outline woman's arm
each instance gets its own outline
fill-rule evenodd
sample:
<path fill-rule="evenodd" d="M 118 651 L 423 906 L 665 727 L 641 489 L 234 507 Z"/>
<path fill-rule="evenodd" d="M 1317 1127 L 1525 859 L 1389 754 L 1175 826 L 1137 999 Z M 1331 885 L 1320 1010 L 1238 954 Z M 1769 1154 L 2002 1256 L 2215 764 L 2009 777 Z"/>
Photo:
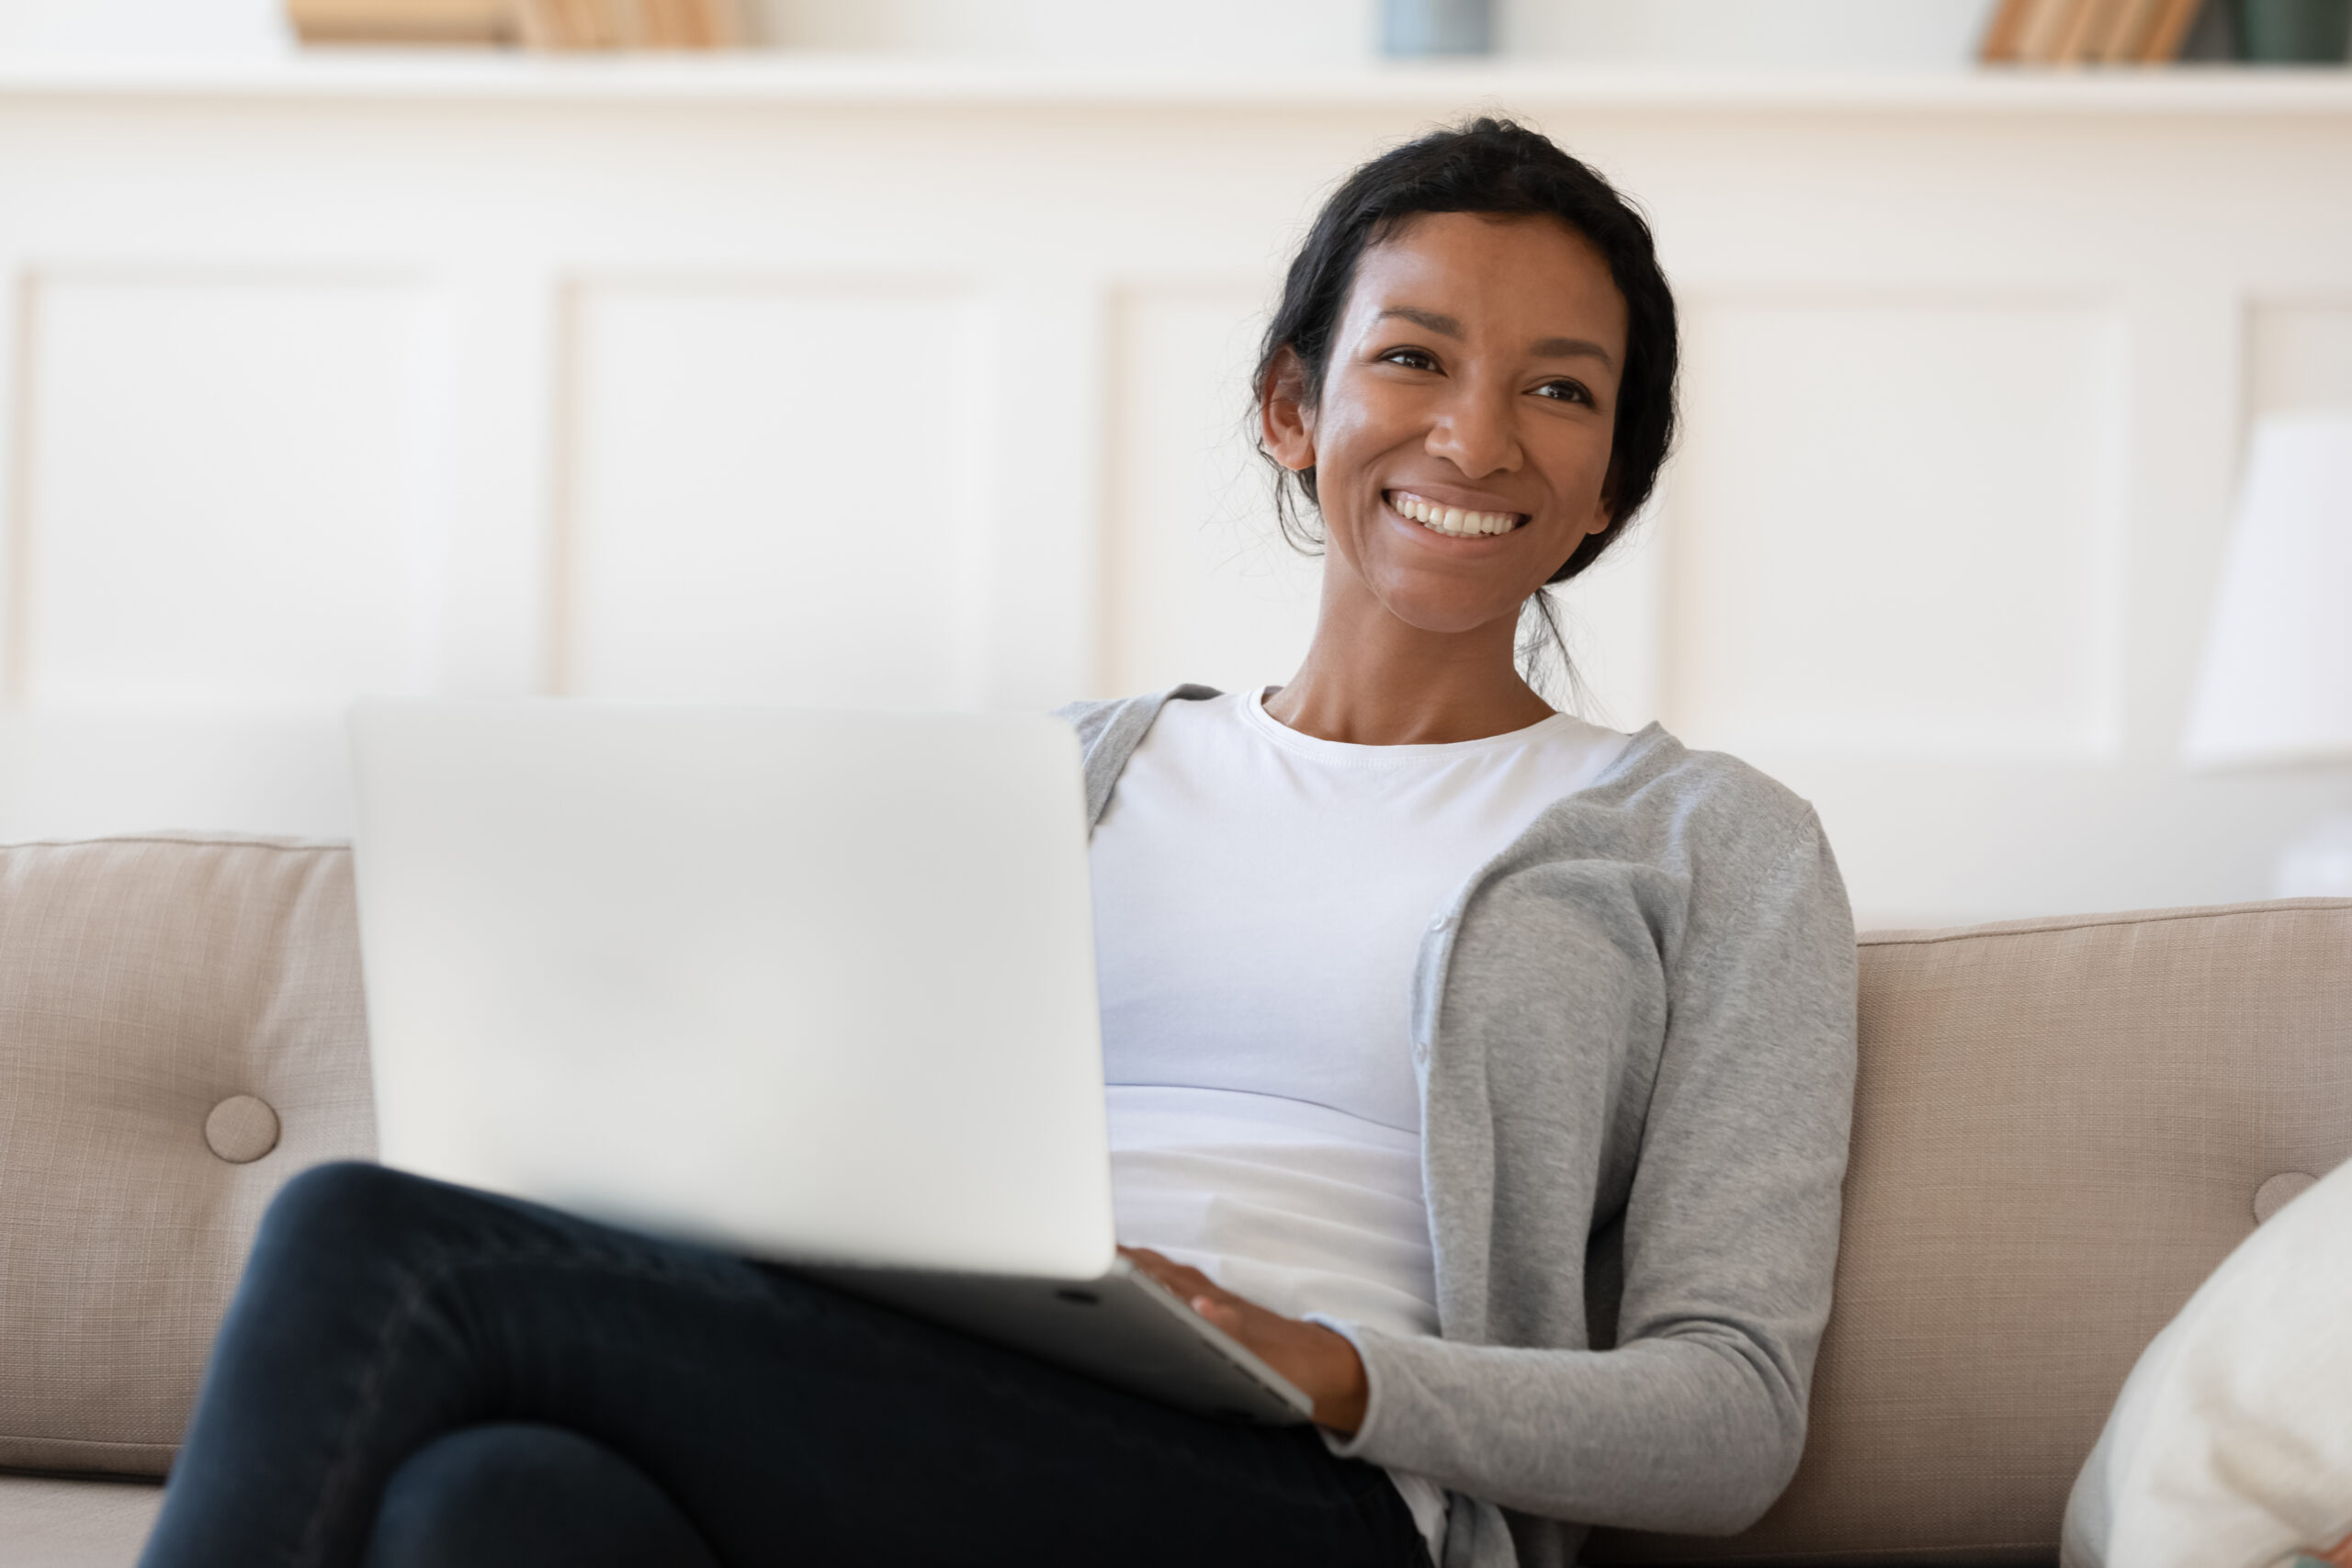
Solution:
<path fill-rule="evenodd" d="M 1850 917 L 1834 862 L 1811 818 L 1727 886 L 1696 886 L 1667 976 L 1669 1014 L 1623 1221 L 1623 1274 L 1617 1348 L 1594 1351 L 1479 1345 L 1395 1335 L 1334 1323 L 1358 1348 L 1370 1387 L 1364 1417 L 1343 1452 L 1424 1474 L 1470 1495 L 1536 1515 L 1632 1528 L 1730 1533 L 1754 1521 L 1787 1484 L 1803 1446 L 1810 1371 L 1829 1306 L 1853 1089 L 1856 961 Z M 1547 1197 L 1545 1172 L 1497 1171 L 1494 1234 L 1507 1234 L 1507 1209 Z M 1498 1282 L 1489 1322 L 1510 1323 L 1518 1306 Z M 1487 1268 L 1498 1282 L 1509 1267 L 1524 1280 L 1533 1260 L 1495 1258 Z M 1573 1290 L 1582 1257 L 1558 1259 L 1560 1290 Z M 1441 1201 L 1432 1224 L 1449 1225 Z"/>

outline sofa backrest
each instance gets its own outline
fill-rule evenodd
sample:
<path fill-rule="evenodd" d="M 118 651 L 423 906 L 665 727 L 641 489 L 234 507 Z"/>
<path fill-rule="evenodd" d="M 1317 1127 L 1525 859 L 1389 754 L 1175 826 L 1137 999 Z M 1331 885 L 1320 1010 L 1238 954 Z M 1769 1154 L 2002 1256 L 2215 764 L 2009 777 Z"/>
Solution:
<path fill-rule="evenodd" d="M 375 1145 L 349 852 L 339 847 L 187 835 L 0 848 L 0 1468 L 161 1474 L 182 1435 L 202 1367 L 262 1210 L 284 1179 L 321 1160 L 372 1156 Z"/>
<path fill-rule="evenodd" d="M 2302 900 L 1866 936 L 1862 941 L 1861 1077 L 1835 1311 L 1815 1376 L 1811 1438 L 1795 1483 L 1758 1529 L 1726 1541 L 1599 1534 L 1589 1554 L 1600 1562 L 2049 1562 L 2070 1482 L 2136 1354 L 2268 1207 L 2352 1154 L 2352 901 Z M 260 1212 L 278 1184 L 307 1165 L 374 1151 L 349 852 L 335 847 L 180 835 L 0 849 L 0 1468 L 161 1473 L 168 1461 Z"/>
<path fill-rule="evenodd" d="M 1607 1536 L 1589 1552 L 1595 1562 L 2051 1562 L 2067 1492 L 2136 1356 L 2215 1266 L 2278 1203 L 2352 1155 L 2352 901 L 2308 899 L 1867 935 L 1861 940 L 1860 1080 L 1835 1304 L 1815 1378 L 1809 1442 L 1795 1482 L 1757 1529 L 1724 1541 Z"/>

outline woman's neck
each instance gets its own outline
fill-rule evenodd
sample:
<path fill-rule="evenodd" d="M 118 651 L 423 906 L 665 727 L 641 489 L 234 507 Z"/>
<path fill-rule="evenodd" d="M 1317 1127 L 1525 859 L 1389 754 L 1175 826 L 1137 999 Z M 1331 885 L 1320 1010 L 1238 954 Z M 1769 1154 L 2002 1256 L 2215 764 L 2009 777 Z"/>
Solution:
<path fill-rule="evenodd" d="M 1514 660 L 1516 619 L 1507 619 L 1462 633 L 1430 633 L 1389 615 L 1334 617 L 1328 604 L 1307 654 L 1294 680 L 1265 700 L 1268 714 L 1291 729 L 1322 739 L 1362 745 L 1440 744 L 1484 739 L 1536 725 L 1555 711 L 1520 675 Z"/>

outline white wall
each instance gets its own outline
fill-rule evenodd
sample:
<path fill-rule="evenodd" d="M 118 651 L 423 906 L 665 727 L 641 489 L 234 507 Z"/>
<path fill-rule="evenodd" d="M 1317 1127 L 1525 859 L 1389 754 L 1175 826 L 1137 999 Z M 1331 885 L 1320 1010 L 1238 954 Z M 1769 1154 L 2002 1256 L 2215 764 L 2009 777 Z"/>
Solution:
<path fill-rule="evenodd" d="M 1372 55 L 1378 44 L 1376 0 L 1188 0 L 1182 5 L 1153 4 L 1147 0 L 752 0 L 747 8 L 764 41 L 785 47 L 1034 59 L 1248 60 L 1295 64 L 1354 61 Z"/>
<path fill-rule="evenodd" d="M 2323 806 L 2352 804 L 2352 773 L 2191 777 L 2174 760 L 2247 417 L 2263 408 L 2352 400 L 2352 85 L 2243 79 L 1761 85 L 1407 72 L 1267 81 L 803 66 L 548 68 L 525 62 L 0 81 L 0 839 L 170 825 L 344 831 L 338 707 L 360 691 L 583 694 L 1025 707 L 1176 680 L 1281 681 L 1309 628 L 1313 571 L 1277 545 L 1240 426 L 1241 369 L 1284 252 L 1327 185 L 1367 152 L 1474 103 L 1515 107 L 1619 177 L 1651 211 L 1689 319 L 1688 434 L 1640 545 L 1569 594 L 1578 643 L 1609 718 L 1739 750 L 1816 801 L 1869 922 L 2257 897 L 2276 849 Z"/>
<path fill-rule="evenodd" d="M 282 0 L 0 0 L 0 58 L 17 56 L 251 58 L 280 54 L 291 44 Z"/>
<path fill-rule="evenodd" d="M 1306 65 L 1363 61 L 1379 50 L 1377 0 L 741 0 L 756 39 L 792 48 L 1030 59 L 1080 59 Z M 1956 64 L 1971 56 L 1990 0 L 1494 0 L 1498 49 L 1510 56 L 1584 61 L 1930 67 Z M 282 0 L 0 0 L 0 54 L 269 55 L 287 47 Z"/>
<path fill-rule="evenodd" d="M 1858 67 L 1932 68 L 1958 65 L 1973 58 L 1994 0 L 1496 0 L 1500 48 L 1510 55 L 1577 61 Z"/>
<path fill-rule="evenodd" d="M 1269 62 L 1299 64 L 1364 59 L 1379 51 L 1378 0 L 1191 0 L 1178 6 L 1149 0 L 758 0 L 754 13 L 768 41 L 792 46 L 994 56 Z M 1494 0 L 1498 48 L 1510 56 L 1587 61 L 1927 67 L 1956 65 L 1972 56 L 1991 0 Z"/>

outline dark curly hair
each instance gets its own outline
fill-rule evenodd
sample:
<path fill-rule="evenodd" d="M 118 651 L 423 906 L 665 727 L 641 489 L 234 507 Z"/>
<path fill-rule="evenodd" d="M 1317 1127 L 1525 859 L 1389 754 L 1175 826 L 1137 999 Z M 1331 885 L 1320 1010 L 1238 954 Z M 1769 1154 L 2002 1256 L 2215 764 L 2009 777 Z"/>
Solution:
<path fill-rule="evenodd" d="M 1619 539 L 1650 496 L 1675 435 L 1679 333 L 1675 305 L 1645 219 L 1605 178 L 1540 133 L 1509 119 L 1486 117 L 1429 133 L 1376 157 L 1353 172 L 1325 203 L 1288 270 L 1281 299 L 1262 341 L 1251 389 L 1262 404 L 1283 349 L 1294 351 L 1304 367 L 1306 404 L 1315 406 L 1322 391 L 1334 336 L 1364 251 L 1393 237 L 1418 215 L 1448 212 L 1556 217 L 1599 249 L 1628 309 L 1627 342 L 1605 491 L 1611 515 L 1608 528 L 1586 536 L 1546 582 L 1562 583 L 1584 571 Z M 1310 506 L 1317 498 L 1314 470 L 1284 470 L 1261 445 L 1261 453 L 1276 470 L 1276 511 L 1284 536 L 1303 550 L 1318 551 L 1323 544 L 1291 493 L 1294 483 Z M 1566 660 L 1566 648 L 1546 595 L 1530 601 L 1545 641 Z"/>

